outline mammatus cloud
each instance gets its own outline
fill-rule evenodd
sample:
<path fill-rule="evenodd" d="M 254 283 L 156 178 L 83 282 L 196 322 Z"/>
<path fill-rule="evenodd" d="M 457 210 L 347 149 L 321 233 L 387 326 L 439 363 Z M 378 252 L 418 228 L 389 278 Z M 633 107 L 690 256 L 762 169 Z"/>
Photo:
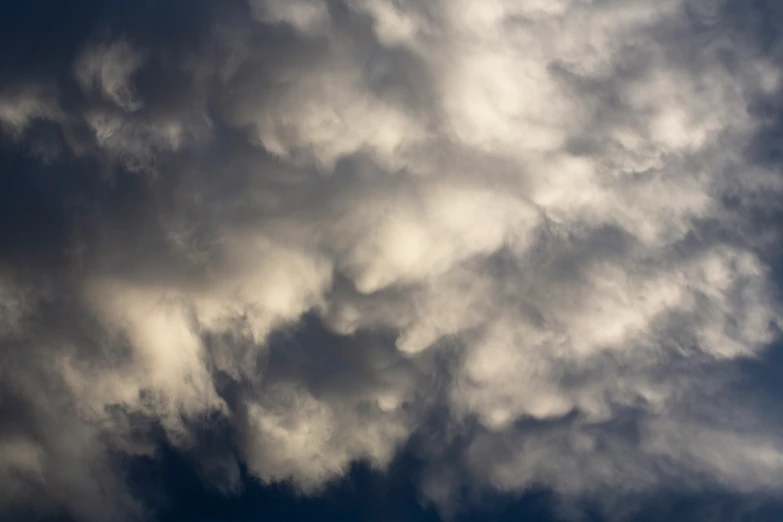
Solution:
<path fill-rule="evenodd" d="M 64 52 L 67 70 L 34 71 L 0 92 L 5 195 L 0 244 L 0 507 L 64 510 L 87 520 L 146 515 L 124 481 L 128 458 L 153 454 L 161 437 L 211 470 L 205 480 L 232 485 L 240 461 L 262 482 L 289 481 L 311 494 L 361 460 L 381 469 L 435 417 L 442 423 L 421 449 L 427 467 L 421 493 L 448 511 L 459 488 L 511 492 L 544 486 L 567 498 L 613 498 L 675 487 L 779 494 L 783 478 L 782 427 L 751 397 L 736 392 L 739 363 L 762 357 L 778 336 L 781 306 L 772 272 L 777 234 L 757 220 L 777 213 L 783 183 L 776 169 L 749 156 L 765 122 L 752 107 L 781 91 L 776 53 L 762 51 L 731 22 L 735 4 L 716 1 L 530 1 L 255 0 L 205 8 L 203 17 L 172 5 L 186 28 L 167 39 L 119 19 L 100 22 Z M 232 447 L 204 456 L 193 450 L 210 422 L 228 426 Z"/>

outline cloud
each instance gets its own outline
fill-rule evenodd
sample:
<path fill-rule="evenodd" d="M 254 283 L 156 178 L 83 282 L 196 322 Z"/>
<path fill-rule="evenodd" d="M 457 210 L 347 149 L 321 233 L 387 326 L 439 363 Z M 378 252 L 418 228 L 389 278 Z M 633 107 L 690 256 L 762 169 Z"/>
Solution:
<path fill-rule="evenodd" d="M 30 124 L 33 120 L 41 118 L 50 119 L 56 119 L 59 115 L 59 109 L 53 99 L 45 93 L 36 92 L 40 90 L 34 86 L 29 89 L 19 89 L 5 93 L 0 100 L 0 121 L 7 132 L 12 136 L 21 134 Z"/>
<path fill-rule="evenodd" d="M 101 45 L 85 50 L 78 60 L 74 68 L 74 73 L 81 87 L 88 93 L 96 89 L 101 93 L 102 97 L 127 111 L 138 111 L 144 104 L 136 99 L 133 91 L 132 80 L 133 75 L 142 65 L 144 60 L 142 54 L 132 48 L 128 42 L 119 40 L 107 45 Z"/>
<path fill-rule="evenodd" d="M 742 363 L 765 358 L 781 327 L 775 268 L 777 233 L 764 217 L 777 215 L 782 186 L 776 165 L 753 156 L 771 125 L 754 107 L 779 93 L 779 62 L 731 21 L 752 20 L 753 11 L 728 2 L 560 1 L 409 2 L 260 0 L 226 3 L 224 7 L 144 6 L 132 17 L 106 15 L 78 37 L 62 35 L 67 68 L 27 71 L 25 82 L 0 94 L 2 180 L 10 195 L 0 197 L 0 270 L 0 341 L 3 345 L 0 397 L 0 509 L 36 504 L 87 519 L 145 516 L 143 500 L 133 498 L 125 476 L 127 459 L 152 454 L 162 438 L 210 471 L 205 480 L 235 480 L 238 459 L 262 483 L 286 481 L 313 495 L 359 460 L 383 470 L 405 445 L 420 444 L 426 471 L 421 493 L 448 512 L 461 490 L 517 492 L 544 486 L 567 498 L 614 498 L 676 487 L 779 494 L 783 464 L 780 426 L 754 404 L 753 393 L 735 393 Z M 199 450 L 199 434 L 215 425 L 226 428 L 225 447 L 208 456 Z M 147 18 L 178 19 L 181 28 L 168 36 L 137 21 Z M 423 443 L 417 435 L 436 418 L 438 433 Z"/>

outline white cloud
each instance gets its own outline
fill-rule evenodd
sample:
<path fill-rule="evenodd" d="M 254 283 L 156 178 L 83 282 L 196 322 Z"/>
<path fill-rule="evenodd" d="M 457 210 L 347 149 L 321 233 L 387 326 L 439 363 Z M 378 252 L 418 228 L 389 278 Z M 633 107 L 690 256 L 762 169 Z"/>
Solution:
<path fill-rule="evenodd" d="M 385 466 L 391 459 L 397 446 L 408 436 L 410 429 L 404 416 L 393 410 L 387 411 L 368 400 L 364 409 L 350 402 L 359 402 L 362 398 L 357 396 L 343 404 L 320 400 L 295 386 L 281 384 L 265 389 L 262 398 L 249 404 L 246 458 L 253 472 L 265 481 L 272 482 L 292 479 L 308 492 L 318 491 L 328 480 L 343 475 L 352 461 L 363 459 L 378 467 Z"/>
<path fill-rule="evenodd" d="M 291 1 L 271 0 L 252 0 L 250 4 L 254 14 L 260 21 L 266 22 L 290 24 L 295 29 L 305 34 L 315 34 L 323 32 L 328 28 L 329 20 L 328 3 L 321 0 L 295 0 Z"/>
<path fill-rule="evenodd" d="M 668 483 L 774 490 L 783 472 L 779 426 L 737 419 L 745 406 L 733 400 L 719 413 L 704 405 L 706 395 L 730 395 L 723 369 L 762 355 L 776 337 L 781 312 L 764 246 L 768 235 L 727 199 L 775 212 L 781 188 L 778 174 L 750 164 L 745 152 L 759 124 L 747 107 L 754 96 L 776 91 L 778 69 L 763 56 L 751 56 L 728 69 L 720 45 L 696 43 L 682 2 L 495 1 L 479 2 L 284 2 L 251 1 L 253 20 L 230 20 L 187 57 L 199 74 L 185 75 L 195 86 L 177 110 L 142 103 L 132 85 L 145 57 L 123 40 L 85 50 L 76 64 L 76 77 L 87 94 L 97 91 L 121 110 L 92 101 L 62 127 L 88 131 L 98 145 L 79 152 L 131 170 L 152 169 L 139 201 L 114 212 L 112 186 L 101 180 L 90 196 L 106 221 L 87 242 L 96 259 L 72 268 L 54 295 L 76 286 L 78 314 L 96 321 L 85 334 L 61 340 L 54 367 L 78 413 L 73 430 L 77 457 L 100 462 L 104 446 L 140 453 L 121 418 L 136 415 L 161 423 L 173 444 L 188 445 L 191 423 L 214 413 L 227 420 L 248 469 L 264 482 L 288 480 L 312 493 L 362 459 L 383 468 L 435 408 L 449 420 L 444 432 L 475 423 L 474 434 L 443 464 L 431 453 L 432 479 L 424 491 L 444 503 L 458 480 L 511 492 L 542 484 L 566 495 L 644 492 Z M 12 465 L 34 476 L 51 453 L 65 454 L 56 441 L 0 437 L 0 447 L 19 448 Z M 0 329 L 35 340 L 16 297 L 0 283 Z M 0 104 L 1 121 L 19 128 L 48 113 L 31 101 Z M 467 470 L 444 479 L 436 470 Z"/>

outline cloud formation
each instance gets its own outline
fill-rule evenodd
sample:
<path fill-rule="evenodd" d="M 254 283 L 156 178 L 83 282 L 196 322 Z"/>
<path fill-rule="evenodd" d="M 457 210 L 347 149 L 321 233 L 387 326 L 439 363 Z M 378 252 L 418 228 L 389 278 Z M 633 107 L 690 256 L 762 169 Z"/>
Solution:
<path fill-rule="evenodd" d="M 778 237 L 768 220 L 777 216 L 783 184 L 775 165 L 753 156 L 771 123 L 757 108 L 781 92 L 777 47 L 748 37 L 747 24 L 765 15 L 728 1 L 496 0 L 471 1 L 253 0 L 246 3 L 146 5 L 133 14 L 90 11 L 70 30 L 45 18 L 26 22 L 61 29 L 51 37 L 58 62 L 10 59 L 0 98 L 2 185 L 0 212 L 0 509 L 65 510 L 81 520 L 147 516 L 126 485 L 127 461 L 152 454 L 162 438 L 208 469 L 204 480 L 232 487 L 240 462 L 262 482 L 287 481 L 312 494 L 360 460 L 382 469 L 408 444 L 418 443 L 427 465 L 421 493 L 447 511 L 460 488 L 511 493 L 544 486 L 567 498 L 613 498 L 674 487 L 779 494 L 783 478 L 782 428 L 754 393 L 742 393 L 741 363 L 762 358 L 778 337 L 781 308 L 774 274 Z M 198 451 L 199 433 L 216 425 L 227 427 L 230 443 L 206 456 Z M 437 417 L 439 427 L 428 437 L 417 437 Z M 150 19 L 172 22 L 171 30 L 144 22 Z"/>

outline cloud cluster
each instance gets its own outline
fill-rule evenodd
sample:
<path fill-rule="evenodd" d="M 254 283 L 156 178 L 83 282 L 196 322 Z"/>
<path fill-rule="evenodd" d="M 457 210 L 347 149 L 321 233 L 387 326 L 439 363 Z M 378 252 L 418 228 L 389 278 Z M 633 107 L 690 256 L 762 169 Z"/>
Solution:
<path fill-rule="evenodd" d="M 262 482 L 289 481 L 311 494 L 361 460 L 381 469 L 435 417 L 438 433 L 421 442 L 427 469 L 421 492 L 444 507 L 461 487 L 515 492 L 542 486 L 567 496 L 635 494 L 670 486 L 778 492 L 783 481 L 783 442 L 779 425 L 752 396 L 736 392 L 739 364 L 762 356 L 777 338 L 781 311 L 772 268 L 777 237 L 760 216 L 776 216 L 783 183 L 775 168 L 750 156 L 768 121 L 753 108 L 780 92 L 777 52 L 762 52 L 733 20 L 750 20 L 754 13 L 720 0 L 456 0 L 253 0 L 215 5 L 144 6 L 136 16 L 99 17 L 75 39 L 65 30 L 57 67 L 35 69 L 11 59 L 8 87 L 0 91 L 1 156 L 0 245 L 0 509 L 64 509 L 84 520 L 145 516 L 124 479 L 128 458 L 153 454 L 161 437 L 211 470 L 206 480 L 232 485 L 240 462 Z M 206 456 L 197 452 L 199 433 L 213 425 L 228 426 L 230 445 Z M 145 16 L 178 23 L 176 32 L 141 30 Z"/>

